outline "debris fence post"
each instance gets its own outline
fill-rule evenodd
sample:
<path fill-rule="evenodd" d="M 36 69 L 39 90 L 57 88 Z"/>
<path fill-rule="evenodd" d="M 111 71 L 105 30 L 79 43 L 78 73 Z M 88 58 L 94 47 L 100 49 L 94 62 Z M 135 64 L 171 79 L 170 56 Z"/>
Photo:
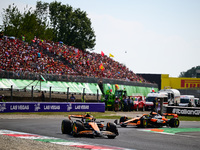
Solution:
<path fill-rule="evenodd" d="M 51 103 L 51 87 L 50 85 L 49 94 L 49 99 Z"/>
<path fill-rule="evenodd" d="M 31 90 L 31 98 L 33 102 L 33 90 L 34 90 L 32 85 Z"/>
<path fill-rule="evenodd" d="M 69 102 L 69 87 L 67 87 L 67 102 Z"/>
<path fill-rule="evenodd" d="M 99 103 L 99 92 L 97 88 L 97 100 Z"/>
<path fill-rule="evenodd" d="M 11 101 L 13 101 L 13 85 L 11 85 Z"/>

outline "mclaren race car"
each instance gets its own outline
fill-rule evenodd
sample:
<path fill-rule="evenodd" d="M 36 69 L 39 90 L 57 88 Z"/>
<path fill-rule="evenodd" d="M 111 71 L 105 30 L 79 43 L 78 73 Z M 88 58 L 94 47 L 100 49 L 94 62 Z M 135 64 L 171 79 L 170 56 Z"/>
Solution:
<path fill-rule="evenodd" d="M 179 126 L 180 122 L 179 123 L 178 115 L 176 114 L 164 113 L 161 117 L 161 115 L 155 112 L 151 112 L 150 114 L 144 114 L 140 117 L 136 117 L 136 118 L 129 119 L 125 116 L 121 117 L 119 121 L 117 120 L 114 121 L 115 124 L 119 124 L 122 127 L 131 126 L 135 126 L 144 128 L 151 127 L 155 127 L 157 128 L 165 126 L 170 127 L 175 127 L 175 128 Z M 173 118 L 169 119 L 167 119 L 167 116 L 173 116 Z"/>
<path fill-rule="evenodd" d="M 84 114 L 86 115 L 69 115 L 68 118 L 70 119 L 67 119 L 63 120 L 61 126 L 61 130 L 63 134 L 71 134 L 75 137 L 80 136 L 88 136 L 93 137 L 98 136 L 98 137 L 102 136 L 106 136 L 110 139 L 114 139 L 115 137 L 119 135 L 118 132 L 118 130 L 115 124 L 113 123 L 108 122 L 106 126 L 102 123 L 104 121 L 101 121 L 97 122 L 95 118 L 91 115 L 88 113 Z M 78 118 L 78 120 L 73 121 L 72 118 Z"/>

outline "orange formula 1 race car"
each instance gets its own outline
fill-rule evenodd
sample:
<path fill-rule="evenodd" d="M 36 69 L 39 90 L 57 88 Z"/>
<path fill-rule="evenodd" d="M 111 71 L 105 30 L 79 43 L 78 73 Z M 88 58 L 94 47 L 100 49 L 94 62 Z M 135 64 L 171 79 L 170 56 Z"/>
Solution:
<path fill-rule="evenodd" d="M 115 124 L 113 123 L 108 122 L 106 126 L 102 123 L 104 121 L 101 121 L 97 122 L 95 118 L 91 115 L 88 113 L 84 114 L 86 115 L 69 115 L 68 118 L 70 119 L 67 119 L 63 120 L 61 126 L 61 130 L 63 134 L 71 134 L 75 137 L 80 136 L 88 136 L 93 137 L 98 136 L 98 137 L 102 136 L 106 136 L 111 139 L 113 139 L 117 136 L 119 135 L 118 132 L 118 130 Z M 70 118 L 79 118 L 79 120 L 74 121 Z"/>
<path fill-rule="evenodd" d="M 157 128 L 165 126 L 170 127 L 178 127 L 180 123 L 178 117 L 178 115 L 176 114 L 164 113 L 163 116 L 155 112 L 151 112 L 150 114 L 144 114 L 140 117 L 136 117 L 136 118 L 129 119 L 125 116 L 120 118 L 119 123 L 118 122 L 118 120 L 115 120 L 114 122 L 115 124 L 119 124 L 122 127 L 131 126 L 135 126 L 144 128 L 149 127 L 157 127 Z M 173 118 L 169 119 L 165 118 L 168 116 L 173 116 Z"/>

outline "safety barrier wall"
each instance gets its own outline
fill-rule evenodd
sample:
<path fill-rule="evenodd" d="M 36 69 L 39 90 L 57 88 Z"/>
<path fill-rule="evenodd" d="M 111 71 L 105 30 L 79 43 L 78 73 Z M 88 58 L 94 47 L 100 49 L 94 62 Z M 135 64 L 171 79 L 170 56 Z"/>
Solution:
<path fill-rule="evenodd" d="M 14 91 L 15 89 L 22 90 L 27 90 L 31 91 L 33 85 L 34 90 L 49 91 L 51 86 L 51 91 L 60 92 L 67 92 L 67 88 L 69 88 L 69 93 L 82 93 L 84 88 L 86 94 L 96 94 L 98 89 L 99 94 L 102 94 L 97 83 L 82 83 L 74 82 L 50 81 L 46 81 L 29 80 L 11 79 L 0 79 L 0 88 L 5 89 L 10 89 L 12 84 Z"/>
<path fill-rule="evenodd" d="M 0 113 L 17 112 L 105 112 L 105 103 L 56 103 L 34 102 L 9 102 L 3 103 L 5 102 L 0 102 Z"/>
<path fill-rule="evenodd" d="M 84 93 L 90 95 L 88 94 L 95 95 L 98 93 L 100 96 L 102 93 L 97 83 L 85 83 L 73 82 L 53 81 L 45 81 L 31 80 L 11 79 L 0 79 L 0 90 L 3 89 L 10 89 L 12 84 L 13 91 L 14 90 L 20 90 L 24 91 L 26 90 L 31 91 L 33 87 L 35 92 L 36 90 L 41 91 L 51 91 L 49 90 L 56 92 L 66 92 L 79 94 L 83 93 L 83 89 L 84 89 Z M 140 86 L 126 85 L 119 85 L 119 87 L 122 91 L 122 89 L 126 89 L 128 96 L 137 95 L 138 92 L 140 94 L 138 95 L 142 95 L 146 96 L 149 93 L 151 92 L 153 87 L 149 87 L 143 86 L 145 87 Z M 104 92 L 104 93 L 111 88 L 112 88 L 112 92 L 115 92 L 115 84 L 111 84 L 107 83 L 109 84 L 103 84 Z M 159 88 L 155 88 L 154 89 L 157 93 L 158 89 Z"/>
<path fill-rule="evenodd" d="M 56 81 L 73 82 L 90 83 L 99 83 L 99 81 L 102 81 L 103 84 L 108 83 L 112 84 L 127 85 L 134 86 L 151 87 L 158 88 L 158 85 L 153 83 L 147 83 L 132 81 L 126 81 L 118 79 L 107 78 L 89 77 L 78 75 L 55 75 L 42 73 L 42 74 L 26 72 L 19 72 L 17 73 L 9 71 L 2 71 L 4 70 L 0 71 L 0 78 L 13 79 L 30 80 L 39 80 L 42 78 L 40 77 L 41 75 L 48 81 Z"/>
<path fill-rule="evenodd" d="M 200 116 L 200 108 L 198 107 L 186 107 L 172 106 L 166 106 L 165 108 L 167 113 L 173 113 L 177 114 L 181 116 Z"/>

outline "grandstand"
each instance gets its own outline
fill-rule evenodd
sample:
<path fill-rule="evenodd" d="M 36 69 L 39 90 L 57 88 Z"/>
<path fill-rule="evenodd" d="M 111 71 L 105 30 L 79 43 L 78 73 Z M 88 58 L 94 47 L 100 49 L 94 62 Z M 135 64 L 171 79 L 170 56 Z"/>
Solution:
<path fill-rule="evenodd" d="M 120 63 L 105 55 L 103 57 L 101 54 L 93 53 L 87 51 L 83 51 L 71 46 L 66 45 L 61 42 L 56 42 L 43 40 L 35 37 L 31 43 L 23 42 L 22 40 L 11 37 L 3 36 L 0 40 L 0 78 L 13 79 L 21 79 L 36 80 L 40 80 L 41 75 L 49 81 L 81 82 L 94 83 L 98 83 L 99 81 L 103 81 L 103 83 L 108 83 L 130 85 L 139 85 L 152 87 L 156 85 L 149 82 L 142 77 L 136 74 L 130 70 L 124 65 Z M 103 64 L 103 70 L 99 65 Z"/>
<path fill-rule="evenodd" d="M 19 39 L 11 38 L 4 36 L 4 38 L 0 39 L 0 57 L 1 55 L 0 61 L 1 65 L 0 67 L 0 71 L 12 71 L 16 73 L 20 72 L 25 73 L 25 72 L 38 73 L 52 74 L 59 75 L 77 75 L 90 77 L 105 78 L 117 79 L 124 80 L 142 82 L 148 82 L 140 76 L 138 76 L 130 70 L 124 65 L 119 63 L 120 62 L 115 61 L 111 58 L 106 56 L 101 56 L 101 54 L 86 52 L 88 51 L 83 51 L 73 47 L 74 46 L 68 46 L 60 42 L 47 41 L 36 38 L 33 40 L 31 44 L 25 43 Z M 102 63 L 105 68 L 103 72 L 99 67 Z"/>

